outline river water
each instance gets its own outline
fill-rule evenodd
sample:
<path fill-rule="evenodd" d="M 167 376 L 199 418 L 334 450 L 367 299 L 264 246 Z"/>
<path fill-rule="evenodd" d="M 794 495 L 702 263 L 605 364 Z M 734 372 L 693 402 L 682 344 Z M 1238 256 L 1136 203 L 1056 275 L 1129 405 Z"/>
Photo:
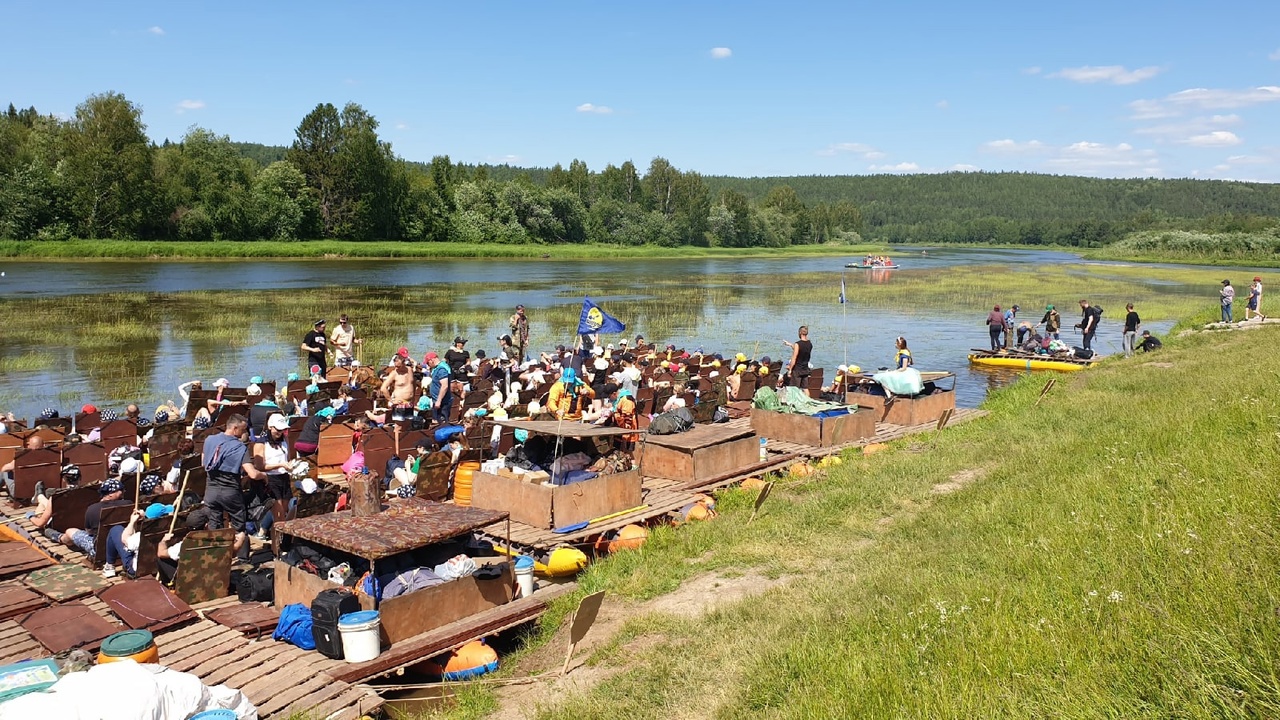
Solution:
<path fill-rule="evenodd" d="M 456 333 L 472 339 L 467 349 L 493 351 L 515 305 L 523 302 L 531 319 L 532 345 L 541 350 L 571 342 L 584 293 L 628 325 L 627 336 L 715 352 L 788 357 L 783 340 L 794 340 L 798 324 L 809 324 L 816 366 L 826 368 L 828 379 L 838 364 L 855 363 L 868 370 L 891 364 L 897 335 L 907 336 L 919 369 L 955 372 L 960 406 L 977 406 L 991 389 L 1007 382 L 1019 373 L 975 368 L 967 363 L 966 349 L 988 344 L 982 320 L 989 307 L 883 306 L 861 301 L 859 289 L 872 283 L 891 286 L 906 273 L 954 272 L 957 266 L 1028 268 L 1084 262 L 1072 253 L 994 249 L 931 249 L 926 257 L 913 250 L 896 256 L 905 269 L 893 271 L 844 270 L 853 257 L 646 260 L 409 259 L 21 262 L 0 262 L 0 306 L 13 321 L 0 348 L 0 410 L 31 418 L 47 406 L 66 414 L 85 402 L 113 408 L 134 400 L 145 407 L 176 397 L 175 387 L 185 380 L 227 377 L 239 387 L 253 374 L 278 379 L 303 367 L 298 345 L 318 313 L 328 318 L 331 332 L 339 312 L 348 312 L 367 341 L 367 362 L 383 358 L 403 343 L 419 358 L 428 350 L 443 352 Z M 1108 308 L 1097 343 L 1104 354 L 1118 349 L 1123 307 Z M 1067 334 L 1079 314 L 1073 298 L 1063 297 L 1058 304 Z M 1036 322 L 1044 310 L 1039 306 L 1022 315 Z M 1154 332 L 1166 331 L 1170 322 L 1143 325 Z M 842 276 L 850 303 L 838 303 Z M 1172 290 L 1203 293 L 1203 287 Z M 1088 265 L 1104 271 L 1107 262 Z"/>

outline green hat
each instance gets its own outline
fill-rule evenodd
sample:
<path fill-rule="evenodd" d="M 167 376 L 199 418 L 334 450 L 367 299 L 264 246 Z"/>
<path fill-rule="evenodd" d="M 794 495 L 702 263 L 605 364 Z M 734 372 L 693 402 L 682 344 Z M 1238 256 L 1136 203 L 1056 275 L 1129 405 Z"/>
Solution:
<path fill-rule="evenodd" d="M 1054 305 L 1050 304 L 1046 306 L 1046 311 L 1050 311 L 1054 310 Z"/>

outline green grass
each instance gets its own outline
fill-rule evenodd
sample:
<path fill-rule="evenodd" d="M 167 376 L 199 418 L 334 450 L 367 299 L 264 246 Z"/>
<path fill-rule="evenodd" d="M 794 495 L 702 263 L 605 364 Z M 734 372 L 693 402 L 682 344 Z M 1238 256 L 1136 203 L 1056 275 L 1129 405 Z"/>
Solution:
<path fill-rule="evenodd" d="M 412 258 L 541 258 L 545 256 L 558 260 L 588 260 L 626 258 L 794 257 L 799 256 L 854 255 L 886 251 L 887 246 L 876 244 L 843 245 L 831 244 L 782 248 L 734 248 L 627 246 L 591 244 L 571 245 L 522 245 L 418 242 L 313 240 L 292 242 L 270 241 L 152 241 L 75 239 L 67 241 L 28 241 L 0 240 L 0 257 L 36 259 L 239 259 L 244 258 L 267 259 Z"/>
<path fill-rule="evenodd" d="M 657 532 L 643 550 L 598 561 L 582 576 L 582 594 L 600 589 L 638 601 L 667 592 L 694 574 L 758 569 L 790 579 L 784 586 L 694 620 L 654 614 L 635 616 L 591 661 L 620 671 L 585 694 L 565 698 L 538 713 L 540 718 L 795 717 L 1023 718 L 1028 717 L 1274 717 L 1280 714 L 1280 623 L 1280 546 L 1274 478 L 1280 363 L 1272 350 L 1280 331 L 1266 328 L 1247 332 L 1203 333 L 1171 340 L 1158 356 L 1109 360 L 1094 370 L 1062 377 L 1038 407 L 1034 401 L 1048 377 L 1037 374 L 989 396 L 989 417 L 945 431 L 931 449 L 918 440 L 898 441 L 889 452 L 850 460 L 823 478 L 780 486 L 755 524 L 745 526 L 751 497 L 737 490 L 723 494 L 718 520 Z M 977 478 L 953 494 L 937 495 L 932 489 L 969 471 Z"/>
<path fill-rule="evenodd" d="M 1209 265 L 1257 267 L 1280 267 L 1280 228 L 1272 228 L 1266 231 L 1250 232 L 1213 233 L 1179 230 L 1144 231 L 1130 234 L 1118 242 L 1106 247 L 1080 251 L 1087 257 L 1098 259 L 1125 260 L 1144 262 L 1176 262 Z"/>

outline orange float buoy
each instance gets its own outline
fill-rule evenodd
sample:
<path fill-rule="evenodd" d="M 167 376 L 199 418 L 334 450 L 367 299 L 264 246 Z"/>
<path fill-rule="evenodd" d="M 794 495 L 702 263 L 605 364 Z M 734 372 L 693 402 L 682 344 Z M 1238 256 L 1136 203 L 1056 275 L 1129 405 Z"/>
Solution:
<path fill-rule="evenodd" d="M 872 443 L 863 447 L 862 452 L 865 455 L 871 455 L 886 449 L 887 445 L 883 443 Z"/>
<path fill-rule="evenodd" d="M 749 477 L 742 481 L 740 487 L 745 490 L 758 490 L 764 487 L 765 481 L 758 477 Z"/>
<path fill-rule="evenodd" d="M 639 525 L 632 524 L 624 527 L 618 532 L 617 538 L 610 542 L 609 547 L 609 552 L 617 552 L 621 550 L 638 549 L 642 546 L 649 536 L 649 532 L 647 528 Z"/>
<path fill-rule="evenodd" d="M 429 674 L 439 676 L 446 680 L 454 681 L 472 678 L 498 670 L 498 654 L 481 639 L 468 643 L 452 653 L 426 662 L 422 667 Z M 442 666 L 439 660 L 448 658 Z"/>
<path fill-rule="evenodd" d="M 807 477 L 813 474 L 814 470 L 809 464 L 802 462 L 798 462 L 791 465 L 788 469 L 790 474 L 799 477 Z"/>
<path fill-rule="evenodd" d="M 474 473 L 480 470 L 481 463 L 473 461 L 459 463 L 455 472 L 454 485 L 454 504 L 461 506 L 471 506 L 473 477 Z"/>

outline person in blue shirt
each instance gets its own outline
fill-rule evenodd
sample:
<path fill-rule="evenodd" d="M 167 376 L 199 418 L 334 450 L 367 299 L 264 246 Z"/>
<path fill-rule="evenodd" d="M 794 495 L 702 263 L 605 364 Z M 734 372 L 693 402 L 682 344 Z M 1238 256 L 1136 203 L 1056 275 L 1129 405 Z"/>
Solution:
<path fill-rule="evenodd" d="M 245 547 L 247 511 L 241 490 L 241 474 L 253 480 L 266 480 L 266 474 L 255 466 L 244 442 L 248 426 L 247 420 L 241 415 L 233 415 L 228 418 L 224 432 L 207 436 L 203 446 L 203 465 L 207 472 L 207 480 L 204 504 L 213 512 L 208 527 L 214 529 L 222 528 L 222 518 L 224 511 L 229 517 L 231 526 L 236 533 L 234 542 L 237 550 Z"/>
<path fill-rule="evenodd" d="M 424 362 L 430 370 L 430 383 L 428 387 L 428 394 L 432 402 L 432 419 L 436 422 L 447 422 L 449 418 L 452 404 L 452 396 L 450 390 L 451 368 L 434 352 L 428 352 L 424 358 Z"/>
<path fill-rule="evenodd" d="M 1004 313 L 1004 339 L 1002 347 L 1007 350 L 1012 344 L 1017 314 L 1020 309 L 1020 305 L 1014 304 Z"/>

